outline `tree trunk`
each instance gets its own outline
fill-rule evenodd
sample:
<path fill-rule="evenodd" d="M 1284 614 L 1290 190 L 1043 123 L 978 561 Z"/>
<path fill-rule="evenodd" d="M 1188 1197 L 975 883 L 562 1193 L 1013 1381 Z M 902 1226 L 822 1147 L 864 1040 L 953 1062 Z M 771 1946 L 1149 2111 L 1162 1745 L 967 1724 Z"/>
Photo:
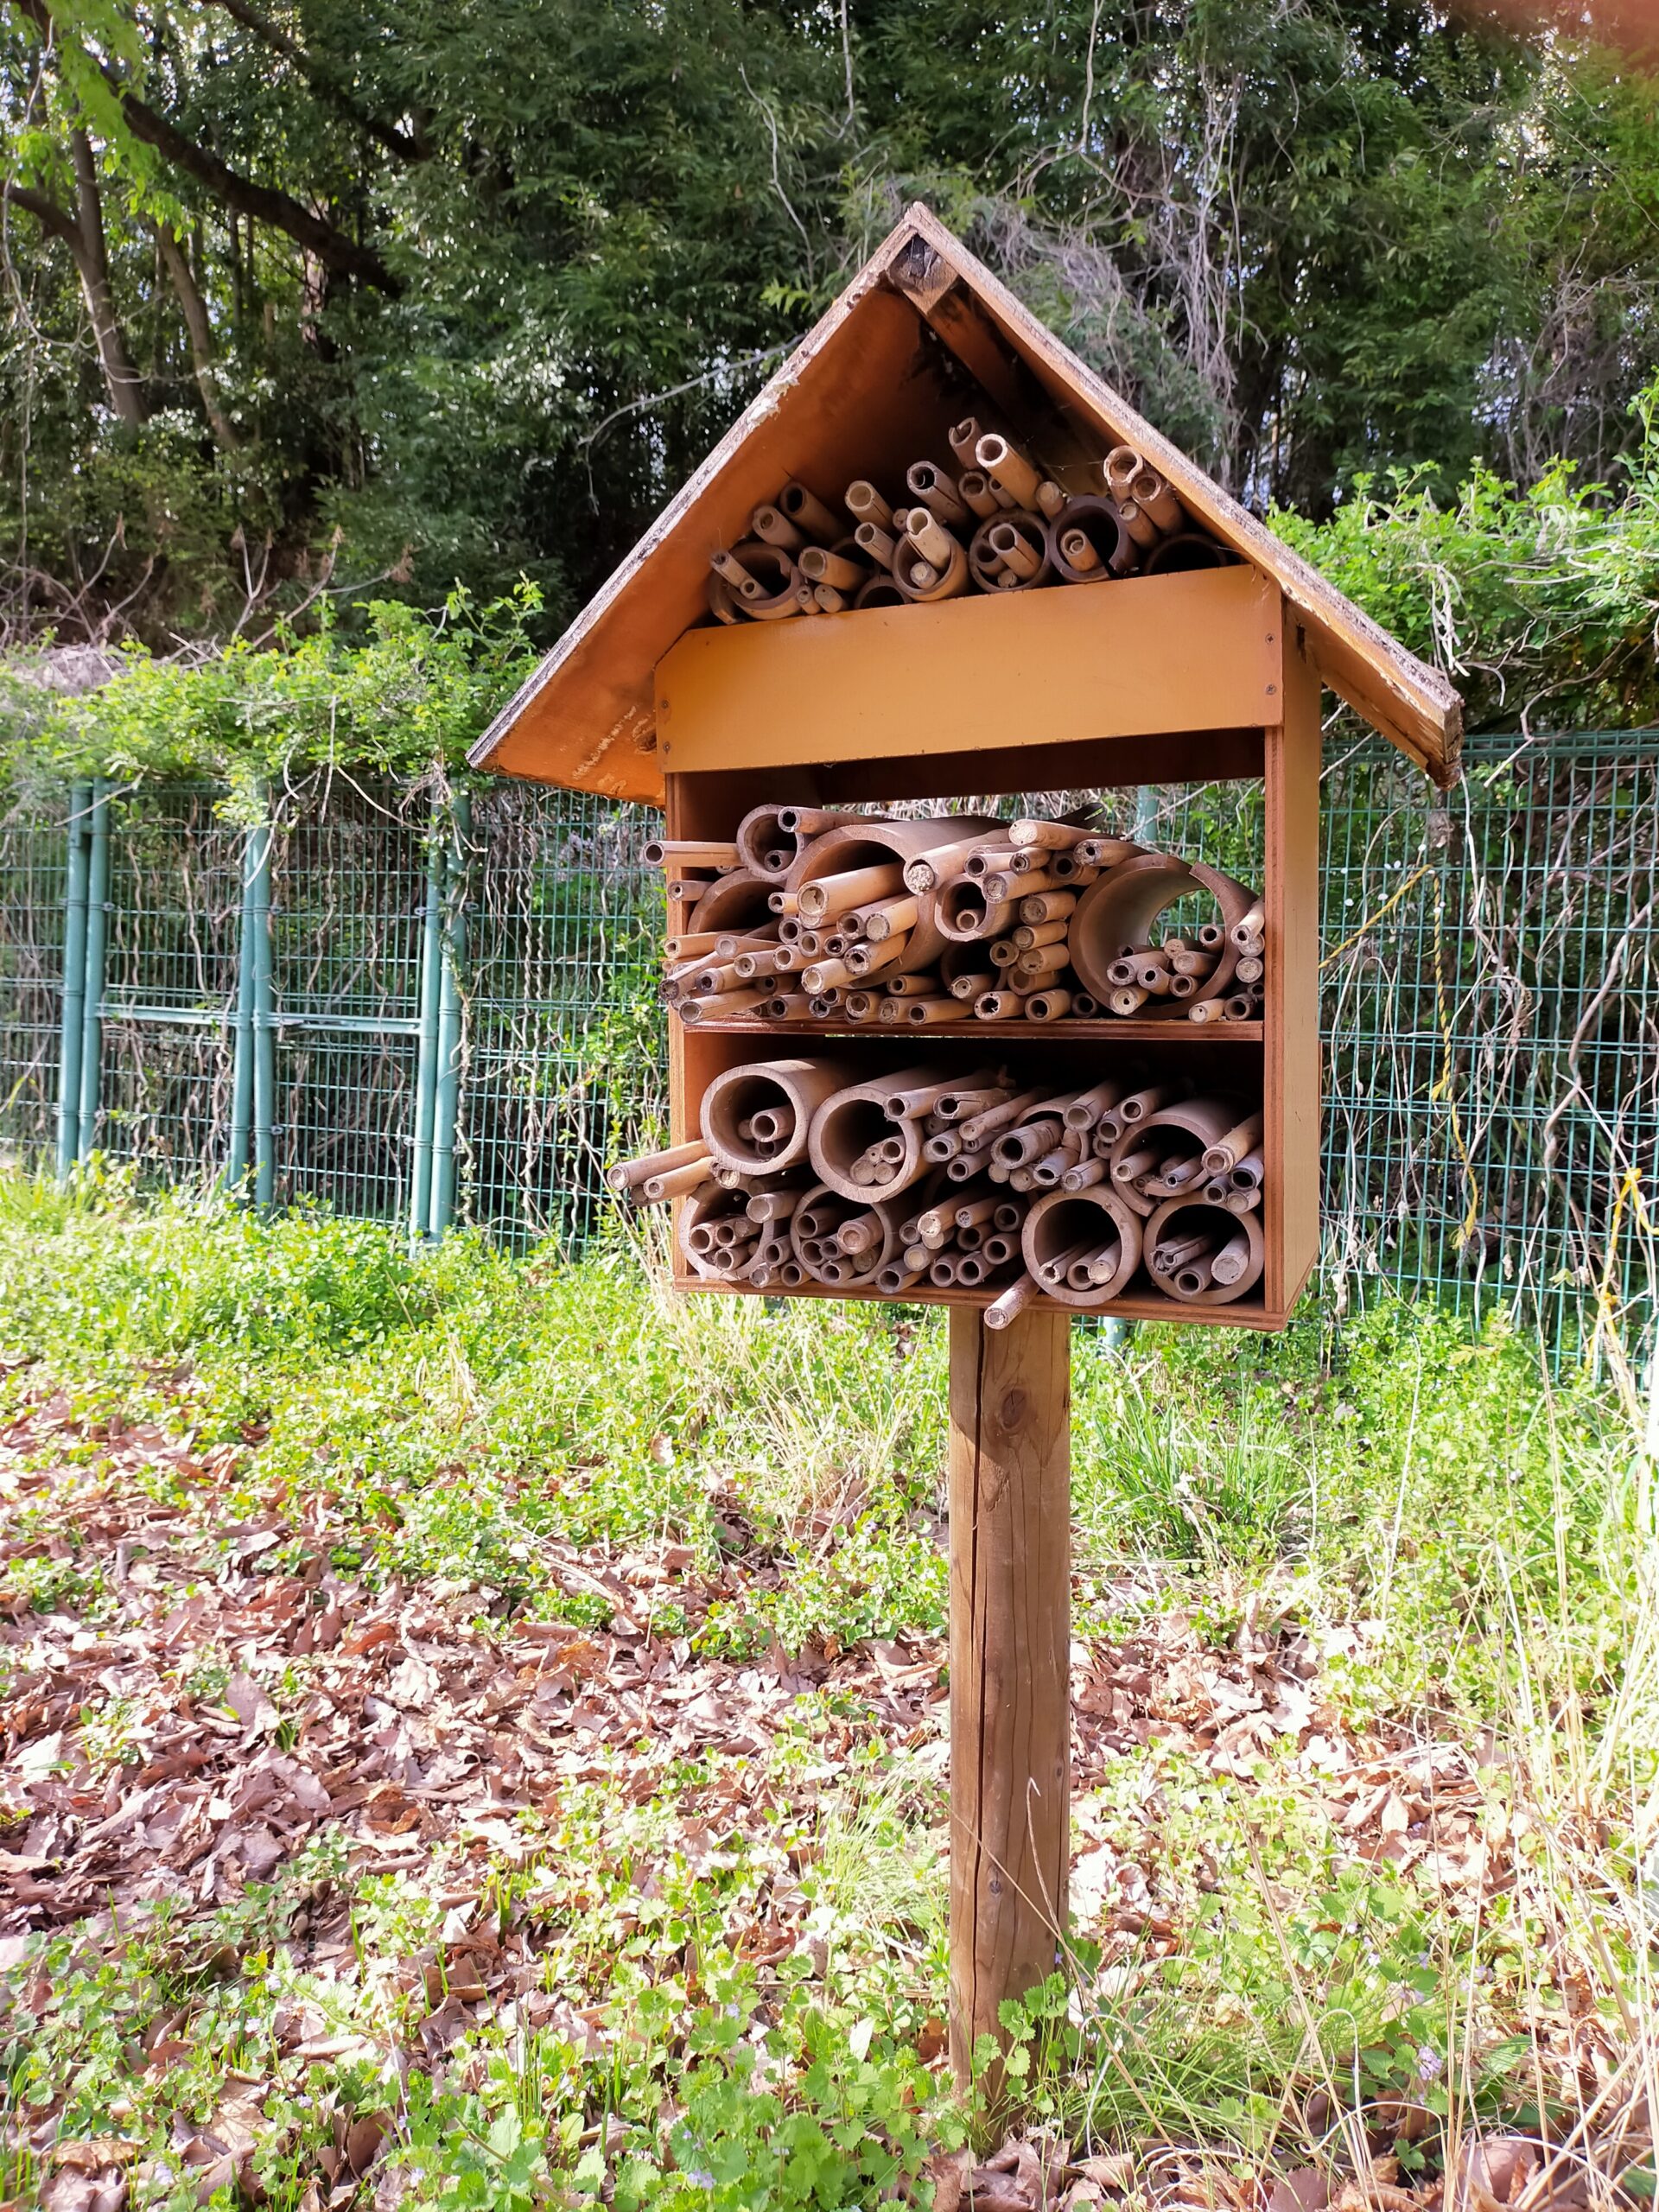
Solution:
<path fill-rule="evenodd" d="M 119 420 L 133 429 L 143 425 L 150 412 L 144 385 L 132 363 L 118 316 L 109 276 L 106 245 L 94 156 L 87 134 L 77 129 L 69 137 L 77 187 L 74 257 L 94 334 L 110 402 Z"/>
<path fill-rule="evenodd" d="M 210 321 L 205 302 L 196 282 L 182 243 L 164 226 L 157 225 L 156 235 L 159 250 L 181 308 L 191 352 L 195 377 L 210 429 L 219 447 L 226 451 L 238 450 L 242 441 L 219 401 L 213 364 L 214 350 Z"/>

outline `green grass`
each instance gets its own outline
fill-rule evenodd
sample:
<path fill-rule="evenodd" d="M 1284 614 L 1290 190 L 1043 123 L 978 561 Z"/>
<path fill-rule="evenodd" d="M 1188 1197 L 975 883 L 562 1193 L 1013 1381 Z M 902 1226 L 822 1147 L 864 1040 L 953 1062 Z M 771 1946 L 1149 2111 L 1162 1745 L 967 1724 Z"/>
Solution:
<path fill-rule="evenodd" d="M 1157 1866 L 1156 1894 L 1137 1942 L 1079 1935 L 1066 1978 L 1015 2018 L 1015 2075 L 1031 2111 L 1096 2143 L 1218 2142 L 1252 2159 L 1306 2157 L 1318 2100 L 1332 2113 L 1421 2101 L 1442 2132 L 1560 2097 L 1576 2020 L 1621 2047 L 1654 2012 L 1654 1934 L 1640 1872 L 1659 1835 L 1659 1579 L 1651 1476 L 1617 1406 L 1588 1380 L 1551 1386 L 1520 1332 L 1387 1302 L 1331 1334 L 1314 1313 L 1279 1338 L 1144 1328 L 1124 1355 L 1085 1332 L 1073 1341 L 1079 1637 L 1108 1652 L 1184 1622 L 1193 1649 L 1225 1656 L 1265 1635 L 1300 1638 L 1351 1760 L 1369 1744 L 1482 1743 L 1475 1832 L 1514 1860 L 1514 1880 L 1484 1897 L 1355 1851 L 1287 1752 L 1230 1775 L 1156 1738 L 1111 1757 L 1077 1814 L 1079 1843 Z M 484 1621 L 605 1612 L 561 1567 L 569 1548 L 675 1540 L 729 1591 L 696 1623 L 694 1649 L 719 1659 L 835 1651 L 943 1629 L 944 1331 L 937 1313 L 670 1296 L 654 1253 L 623 1234 L 580 1264 L 500 1259 L 464 1237 L 416 1255 L 376 1227 L 297 1215 L 269 1223 L 213 1200 L 148 1199 L 96 1175 L 67 1194 L 20 1178 L 0 1184 L 1 1421 L 56 1397 L 65 1424 L 35 1457 L 65 1478 L 10 1485 L 2 1597 L 99 1622 L 112 1601 L 78 1483 L 99 1478 L 111 1428 L 145 1424 L 224 1468 L 223 1521 L 317 1511 L 335 1563 L 366 1581 L 465 1592 Z M 271 2203 L 298 2206 L 319 2153 L 356 2114 L 384 2122 L 410 2202 L 534 2206 L 561 2185 L 668 2207 L 871 2202 L 963 2125 L 935 2059 L 944 1961 L 941 1766 L 927 1746 L 867 1740 L 830 1698 L 809 1698 L 710 1866 L 676 1850 L 685 1796 L 720 1783 L 712 1769 L 631 1797 L 620 1777 L 568 1792 L 491 1878 L 564 2012 L 480 2024 L 440 2063 L 408 2063 L 424 2000 L 407 1962 L 432 1942 L 442 1881 L 350 1876 L 317 1846 L 219 1920 L 170 1907 L 89 1938 L 71 1929 L 14 1971 L 51 1981 L 52 2004 L 13 2057 L 19 2113 L 57 2113 L 62 2136 L 161 2139 L 260 2070 L 276 2008 L 313 2002 L 368 2050 L 275 2074 L 259 2174 Z M 813 1948 L 763 1972 L 730 1935 L 785 1877 L 804 1889 Z M 348 1975 L 308 1979 L 290 1930 L 320 1893 L 348 1901 L 358 1960 Z M 157 2078 L 130 2063 L 142 2024 L 181 2006 L 192 2015 L 190 2060 Z M 118 1767 L 124 1714 L 117 1700 L 84 1721 L 86 1748 Z M 593 2050 L 564 2017 L 572 2004 L 613 2026 Z M 7 2189 L 27 2198 L 36 2152 L 14 2146 Z M 195 2202 L 159 2169 L 146 2203 Z M 141 1479 L 188 1492 L 159 1461 Z"/>

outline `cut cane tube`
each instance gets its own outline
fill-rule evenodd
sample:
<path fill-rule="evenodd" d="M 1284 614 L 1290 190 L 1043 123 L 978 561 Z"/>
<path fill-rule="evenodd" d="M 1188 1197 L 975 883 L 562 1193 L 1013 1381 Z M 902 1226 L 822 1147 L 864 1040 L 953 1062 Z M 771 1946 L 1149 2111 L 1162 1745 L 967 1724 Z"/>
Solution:
<path fill-rule="evenodd" d="M 987 1328 L 999 1331 L 1008 1327 L 1042 1293 L 1034 1280 L 1027 1274 L 1019 1277 L 985 1309 L 983 1319 Z"/>
<path fill-rule="evenodd" d="M 826 585 L 843 592 L 855 592 L 867 579 L 869 571 L 863 563 L 849 558 L 842 553 L 818 547 L 809 547 L 800 554 L 798 564 L 802 573 L 816 585 Z"/>
<path fill-rule="evenodd" d="M 721 551 L 711 556 L 711 567 L 715 575 L 729 585 L 745 604 L 760 598 L 772 587 L 772 559 L 773 551 L 760 540 L 746 541 L 733 551 Z M 746 562 L 752 559 L 765 570 L 766 581 L 752 573 Z"/>
<path fill-rule="evenodd" d="M 1031 993 L 1026 999 L 1024 1011 L 1026 1019 L 1038 1022 L 1052 1022 L 1070 1016 L 1073 1007 L 1073 995 L 1064 988 L 1050 988 Z"/>
<path fill-rule="evenodd" d="M 922 1155 L 923 1133 L 918 1122 L 895 1122 L 885 1112 L 885 1100 L 894 1092 L 918 1087 L 938 1079 L 931 1069 L 922 1067 L 838 1091 L 816 1110 L 809 1135 L 809 1154 L 817 1174 L 830 1189 L 849 1197 L 861 1196 L 861 1187 L 850 1179 L 853 1165 L 871 1146 L 894 1139 L 901 1154 L 885 1190 L 894 1196 L 920 1179 L 927 1167 Z"/>
<path fill-rule="evenodd" d="M 803 582 L 789 554 L 778 547 L 753 540 L 739 550 L 744 568 L 760 588 L 755 595 L 743 594 L 745 610 L 755 620 L 782 620 L 799 613 L 798 591 Z"/>
<path fill-rule="evenodd" d="M 1255 895 L 1230 876 L 1199 861 L 1186 862 L 1167 855 L 1140 852 L 1109 864 L 1106 872 L 1084 893 L 1071 921 L 1071 963 L 1084 988 L 1096 999 L 1118 1009 L 1113 993 L 1126 987 L 1114 985 L 1109 972 L 1122 945 L 1146 945 L 1158 915 L 1197 890 L 1208 891 L 1229 928 L 1249 910 Z M 1152 1005 L 1131 1009 L 1159 1018 L 1179 1018 L 1197 1004 L 1226 996 L 1237 953 L 1228 944 L 1210 975 L 1200 982 L 1196 998 L 1184 1002 L 1162 995 Z"/>
<path fill-rule="evenodd" d="M 912 971 L 895 975 L 888 975 L 883 978 L 883 988 L 887 995 L 899 999 L 940 995 L 941 979 L 934 971 Z"/>
<path fill-rule="evenodd" d="M 1252 1212 L 1240 1216 L 1197 1199 L 1179 1196 L 1159 1206 L 1144 1225 L 1143 1240 L 1148 1251 L 1200 1234 L 1215 1257 L 1207 1261 L 1209 1280 L 1194 1291 L 1180 1291 L 1179 1302 L 1207 1305 L 1226 1305 L 1247 1294 L 1262 1278 L 1266 1248 L 1258 1214 Z M 1228 1279 L 1216 1276 L 1215 1261 L 1228 1253 Z M 1246 1248 L 1243 1266 L 1236 1266 L 1236 1241 L 1242 1236 Z M 1154 1277 L 1163 1289 L 1173 1292 L 1177 1287 L 1166 1276 Z"/>
<path fill-rule="evenodd" d="M 1139 1212 L 1150 1215 L 1165 1192 L 1143 1192 L 1135 1187 L 1136 1179 L 1157 1179 L 1167 1162 L 1191 1160 L 1194 1173 L 1202 1173 L 1203 1156 L 1208 1147 L 1217 1144 L 1238 1122 L 1237 1106 L 1232 1101 L 1196 1098 L 1166 1103 L 1140 1119 L 1128 1122 L 1108 1154 L 1113 1182 L 1128 1204 Z"/>
<path fill-rule="evenodd" d="M 947 434 L 947 442 L 960 469 L 976 467 L 977 445 L 982 436 L 988 434 L 988 425 L 971 415 L 951 427 Z"/>
<path fill-rule="evenodd" d="M 677 1146 L 609 1167 L 605 1171 L 607 1185 L 618 1194 L 638 1192 L 651 1178 L 667 1174 L 691 1165 L 708 1162 L 710 1153 L 701 1136 Z"/>
<path fill-rule="evenodd" d="M 844 504 L 858 524 L 871 524 L 887 532 L 893 525 L 893 511 L 887 501 L 873 484 L 864 480 L 858 480 L 848 486 L 844 497 Z"/>
<path fill-rule="evenodd" d="M 1120 576 L 1133 571 L 1140 563 L 1141 553 L 1129 533 L 1115 501 L 1096 494 L 1069 500 L 1047 524 L 1049 558 L 1057 572 L 1067 582 L 1084 582 Z"/>
<path fill-rule="evenodd" d="M 980 437 L 973 455 L 977 467 L 1013 499 L 1017 507 L 1029 509 L 1034 506 L 1044 477 L 1004 436 L 988 435 Z"/>
<path fill-rule="evenodd" d="M 796 886 L 799 915 L 810 926 L 817 926 L 867 902 L 895 895 L 902 889 L 902 865 L 895 860 L 852 868 L 805 880 Z"/>
<path fill-rule="evenodd" d="M 970 580 L 967 555 L 954 540 L 950 540 L 948 558 L 938 564 L 923 555 L 914 538 L 908 537 L 894 555 L 893 582 L 903 598 L 914 603 L 933 603 L 957 596 L 969 588 Z M 925 510 L 912 510 L 913 516 Z"/>
<path fill-rule="evenodd" d="M 836 826 L 810 838 L 786 878 L 787 887 L 802 895 L 810 883 L 855 869 L 896 863 L 902 872 L 912 862 L 969 838 L 982 837 L 993 825 L 988 819 L 974 817 L 950 817 L 894 822 L 855 816 L 842 818 Z M 918 899 L 918 918 L 910 933 L 906 964 L 918 971 L 936 965 L 945 943 L 934 921 L 931 900 Z M 785 810 L 781 818 L 787 827 L 791 811 Z"/>
<path fill-rule="evenodd" d="M 752 518 L 752 527 L 755 536 L 765 543 L 788 553 L 794 553 L 809 543 L 807 535 L 777 506 L 769 503 L 764 503 L 754 509 Z"/>
<path fill-rule="evenodd" d="M 728 582 L 721 575 L 711 574 L 706 585 L 706 596 L 710 611 L 722 625 L 735 625 L 744 619 L 738 595 Z"/>
<path fill-rule="evenodd" d="M 739 823 L 734 837 L 738 860 L 752 874 L 772 883 L 780 883 L 798 851 L 798 836 L 784 828 L 777 806 L 760 806 L 749 810 Z"/>
<path fill-rule="evenodd" d="M 1254 900 L 1246 912 L 1230 921 L 1228 929 L 1229 941 L 1239 951 L 1259 950 L 1264 936 L 1264 910 L 1261 901 Z"/>
<path fill-rule="evenodd" d="M 960 499 L 975 517 L 981 520 L 993 518 L 1001 511 L 1002 504 L 984 473 L 975 467 L 964 472 L 959 479 L 957 489 Z"/>
<path fill-rule="evenodd" d="M 1128 483 L 1128 494 L 1165 537 L 1180 531 L 1186 518 L 1184 509 L 1165 478 L 1143 459 Z"/>
<path fill-rule="evenodd" d="M 765 1061 L 732 1069 L 715 1077 L 703 1095 L 700 1118 L 704 1142 L 717 1164 L 743 1172 L 773 1172 L 805 1164 L 811 1118 L 845 1084 L 848 1069 L 842 1060 L 803 1058 Z M 774 1143 L 768 1152 L 757 1135 L 741 1135 L 740 1124 L 753 1125 L 763 1115 L 772 1116 Z"/>
<path fill-rule="evenodd" d="M 1242 1160 L 1255 1152 L 1261 1141 L 1263 1127 L 1263 1117 L 1259 1112 L 1246 1116 L 1204 1152 L 1203 1160 L 1204 1167 L 1211 1174 L 1229 1173 Z"/>
<path fill-rule="evenodd" d="M 981 526 L 988 549 L 1001 563 L 1002 573 L 1012 576 L 1014 584 L 1000 588 L 1033 588 L 1050 579 L 1046 528 L 1039 516 L 1014 511 Z"/>
<path fill-rule="evenodd" d="M 1080 1192 L 1050 1191 L 1034 1202 L 1025 1219 L 1020 1243 L 1030 1276 L 1044 1282 L 1051 1295 L 1067 1306 L 1085 1309 L 1103 1305 L 1122 1294 L 1141 1264 L 1142 1247 L 1141 1220 L 1108 1185 L 1099 1184 Z M 1057 1262 L 1091 1256 L 1103 1268 L 1103 1279 L 1078 1290 L 1064 1278 L 1051 1283 L 1047 1276 Z"/>
<path fill-rule="evenodd" d="M 897 541 L 887 531 L 874 522 L 865 522 L 859 524 L 855 533 L 855 542 L 868 560 L 883 569 L 891 569 L 897 553 Z"/>
<path fill-rule="evenodd" d="M 790 521 L 810 537 L 822 543 L 833 543 L 842 535 L 842 526 L 830 509 L 799 482 L 792 480 L 779 493 L 775 503 Z"/>
<path fill-rule="evenodd" d="M 1010 901 L 988 899 L 984 883 L 963 874 L 944 884 L 934 896 L 933 921 L 942 936 L 957 944 L 990 940 L 1014 925 L 1015 910 Z"/>
<path fill-rule="evenodd" d="M 931 462 L 918 462 L 906 470 L 907 488 L 940 523 L 959 526 L 967 521 L 969 514 L 949 478 Z"/>

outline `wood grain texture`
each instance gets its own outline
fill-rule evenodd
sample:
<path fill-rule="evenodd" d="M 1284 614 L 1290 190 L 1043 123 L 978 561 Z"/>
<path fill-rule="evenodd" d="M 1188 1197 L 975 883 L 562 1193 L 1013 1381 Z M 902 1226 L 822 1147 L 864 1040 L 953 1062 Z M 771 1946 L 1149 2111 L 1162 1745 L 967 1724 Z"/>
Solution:
<path fill-rule="evenodd" d="M 1319 1243 L 1321 1080 L 1319 1027 L 1320 753 L 1320 685 L 1293 609 L 1286 606 L 1282 664 L 1283 722 L 1267 732 L 1265 761 L 1267 991 L 1264 1030 L 1264 1223 L 1268 1250 L 1263 1294 L 1269 1310 L 1287 1315 L 1317 1261 Z"/>
<path fill-rule="evenodd" d="M 806 761 L 825 763 L 900 753 L 910 758 L 1004 749 L 1023 739 L 1049 745 L 1277 722 L 1279 594 L 1255 569 L 1242 564 L 1227 569 L 861 612 L 835 617 L 690 631 L 657 670 L 660 752 L 676 773 Z"/>
<path fill-rule="evenodd" d="M 980 1313 L 956 1308 L 950 1320 L 950 1973 L 952 2063 L 963 2079 L 980 2037 L 1001 2035 L 997 2012 L 1003 1999 L 1021 1996 L 1054 1970 L 1065 1923 L 1069 1835 L 1070 1639 L 1069 1315 L 1033 1307 L 1001 1332 L 987 1330 Z"/>

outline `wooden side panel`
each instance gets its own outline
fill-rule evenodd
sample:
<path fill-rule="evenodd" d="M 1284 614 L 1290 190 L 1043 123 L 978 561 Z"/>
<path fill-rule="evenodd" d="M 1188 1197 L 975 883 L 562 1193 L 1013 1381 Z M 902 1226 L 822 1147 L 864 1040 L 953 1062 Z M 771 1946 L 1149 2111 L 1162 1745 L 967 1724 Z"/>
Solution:
<path fill-rule="evenodd" d="M 969 596 L 938 604 L 688 632 L 658 668 L 658 722 L 664 766 L 677 772 L 880 757 L 960 754 L 1040 741 L 1047 745 L 1181 731 L 1228 730 L 1279 721 L 1279 594 L 1257 571 L 1243 564 L 1223 569 L 1029 593 Z"/>
<path fill-rule="evenodd" d="M 1065 1932 L 1069 1856 L 1070 1611 L 1069 1315 L 1052 1310 L 1028 1310 L 1003 1332 L 988 1331 L 978 1312 L 952 1311 L 950 1343 L 950 2035 L 953 2067 L 965 2082 L 975 2044 L 986 2033 L 1002 2041 L 998 2010 L 1003 1999 L 1020 1997 L 1054 1971 Z"/>
<path fill-rule="evenodd" d="M 1320 685 L 1293 608 L 1286 606 L 1282 652 L 1283 722 L 1267 731 L 1265 756 L 1267 992 L 1265 1030 L 1267 1302 L 1270 1312 L 1287 1313 L 1316 1262 L 1319 1244 L 1320 1061 L 1319 1037 Z"/>

